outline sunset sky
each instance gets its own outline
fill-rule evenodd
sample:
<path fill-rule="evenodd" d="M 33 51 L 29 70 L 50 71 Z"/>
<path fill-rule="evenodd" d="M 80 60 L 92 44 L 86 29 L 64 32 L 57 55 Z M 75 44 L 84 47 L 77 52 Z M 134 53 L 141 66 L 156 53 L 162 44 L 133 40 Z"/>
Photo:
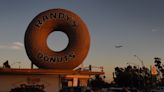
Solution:
<path fill-rule="evenodd" d="M 84 62 L 84 65 L 88 65 L 91 64 L 95 66 L 102 66 L 105 68 L 105 72 L 108 79 L 112 77 L 112 72 L 114 71 L 114 67 L 119 66 L 123 67 L 127 65 L 127 63 L 131 63 L 133 65 L 141 65 L 141 62 L 133 55 L 137 55 L 142 61 L 143 59 L 144 64 L 148 67 L 153 64 L 154 60 L 153 58 L 157 56 L 161 58 L 164 63 L 164 0 L 1 0 L 0 3 L 0 63 L 0 67 L 7 59 L 12 66 L 13 67 L 18 68 L 19 66 L 22 68 L 30 68 L 30 61 L 27 56 L 24 47 L 24 35 L 28 25 L 35 16 L 41 12 L 49 9 L 58 8 L 63 8 L 71 11 L 79 15 L 86 24 L 89 30 L 91 38 L 91 45 L 90 50 L 87 57 Z M 120 46 L 120 48 L 116 47 Z M 53 41 L 52 37 L 51 39 Z"/>

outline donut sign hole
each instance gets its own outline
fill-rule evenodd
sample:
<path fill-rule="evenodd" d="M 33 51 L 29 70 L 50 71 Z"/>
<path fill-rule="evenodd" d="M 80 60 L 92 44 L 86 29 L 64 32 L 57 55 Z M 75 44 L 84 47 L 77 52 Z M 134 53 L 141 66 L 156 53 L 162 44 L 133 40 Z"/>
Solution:
<path fill-rule="evenodd" d="M 56 52 L 58 52 L 62 51 L 68 46 L 69 40 L 68 36 L 63 32 L 61 31 L 55 31 L 51 33 L 48 37 L 47 41 L 48 47 L 52 50 Z"/>

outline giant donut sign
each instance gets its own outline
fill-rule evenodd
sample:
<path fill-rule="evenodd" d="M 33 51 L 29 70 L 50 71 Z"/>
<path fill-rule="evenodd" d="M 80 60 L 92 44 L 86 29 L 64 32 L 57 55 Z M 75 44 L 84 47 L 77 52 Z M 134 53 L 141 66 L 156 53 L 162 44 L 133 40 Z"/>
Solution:
<path fill-rule="evenodd" d="M 82 63 L 85 58 L 87 55 L 90 45 L 90 38 L 88 30 L 85 24 L 79 16 L 72 12 L 64 9 L 52 9 L 45 11 L 36 16 L 29 25 L 26 31 L 25 36 L 24 43 L 25 41 L 25 47 L 27 54 L 27 55 L 33 64 L 34 64 L 40 68 L 55 69 L 73 69 Z M 65 33 L 68 37 L 69 41 L 67 46 L 64 50 L 60 51 L 54 51 L 49 48 L 47 44 L 47 39 L 50 34 L 56 31 L 61 31 Z"/>

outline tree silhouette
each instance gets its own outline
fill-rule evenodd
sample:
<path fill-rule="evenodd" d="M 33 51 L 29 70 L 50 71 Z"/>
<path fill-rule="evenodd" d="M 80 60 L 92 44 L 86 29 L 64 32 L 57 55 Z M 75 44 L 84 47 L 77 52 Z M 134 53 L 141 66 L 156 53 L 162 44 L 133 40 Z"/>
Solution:
<path fill-rule="evenodd" d="M 106 77 L 104 76 L 103 78 L 99 75 L 94 75 L 96 76 L 89 81 L 89 86 L 94 89 L 99 89 L 107 87 L 109 87 L 109 83 L 106 82 L 102 79 Z"/>
<path fill-rule="evenodd" d="M 135 88 L 133 87 L 141 89 L 148 87 L 150 84 L 151 79 L 150 70 L 147 68 L 146 67 L 138 68 L 136 66 L 132 66 L 130 65 L 124 68 L 120 67 L 116 67 L 115 69 L 115 73 L 114 73 L 115 75 L 114 80 L 117 85 L 121 87 L 128 87 Z"/>
<path fill-rule="evenodd" d="M 161 63 L 161 59 L 159 57 L 155 57 L 154 59 L 155 61 L 154 62 L 156 67 L 160 70 L 162 69 Z"/>
<path fill-rule="evenodd" d="M 161 72 L 162 76 L 158 81 L 158 83 L 160 86 L 164 86 L 164 65 L 162 65 L 161 58 L 157 57 L 155 57 L 154 60 L 155 65 L 158 69 L 159 71 L 158 75 L 159 77 Z"/>

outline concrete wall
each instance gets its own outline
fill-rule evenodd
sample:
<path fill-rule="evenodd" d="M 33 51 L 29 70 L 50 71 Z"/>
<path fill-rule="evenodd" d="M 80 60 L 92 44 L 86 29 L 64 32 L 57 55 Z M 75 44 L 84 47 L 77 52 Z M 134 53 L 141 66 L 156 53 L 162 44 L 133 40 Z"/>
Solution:
<path fill-rule="evenodd" d="M 58 92 L 60 88 L 60 83 L 59 76 L 55 75 L 0 75 L 0 92 L 10 92 L 11 89 L 18 87 L 39 87 L 45 91 L 46 92 Z"/>

